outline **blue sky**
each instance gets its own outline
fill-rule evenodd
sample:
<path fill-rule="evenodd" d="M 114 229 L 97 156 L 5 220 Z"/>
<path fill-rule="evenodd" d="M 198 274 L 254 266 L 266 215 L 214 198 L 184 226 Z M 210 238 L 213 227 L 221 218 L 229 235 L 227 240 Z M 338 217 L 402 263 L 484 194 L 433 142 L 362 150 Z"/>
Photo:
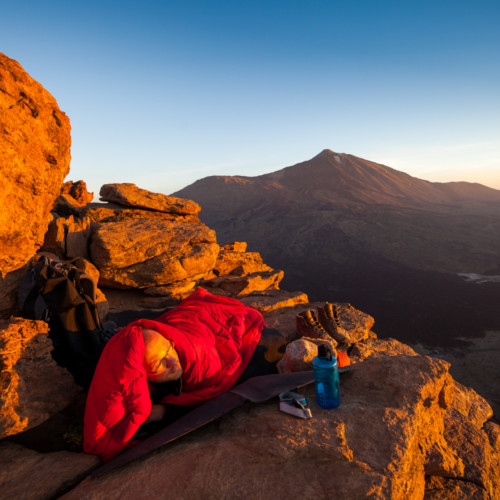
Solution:
<path fill-rule="evenodd" d="M 428 181 L 476 181 L 500 190 L 500 1 L 381 0 L 303 1 L 182 0 L 176 1 L 20 1 L 4 4 L 0 18 L 0 51 L 17 61 L 56 98 L 61 109 L 69 116 L 72 126 L 72 163 L 68 180 L 83 179 L 96 195 L 104 182 L 133 182 L 146 189 L 169 194 L 207 175 L 259 175 L 307 160 L 326 148 L 374 160 Z"/>

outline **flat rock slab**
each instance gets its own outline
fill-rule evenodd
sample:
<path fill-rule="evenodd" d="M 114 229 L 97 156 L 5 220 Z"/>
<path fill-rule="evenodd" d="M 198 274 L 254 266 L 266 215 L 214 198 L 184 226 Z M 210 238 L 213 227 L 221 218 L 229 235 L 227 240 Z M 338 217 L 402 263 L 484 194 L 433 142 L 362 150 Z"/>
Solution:
<path fill-rule="evenodd" d="M 133 207 L 143 208 L 180 215 L 195 215 L 199 213 L 201 208 L 198 204 L 193 201 L 152 192 L 139 188 L 135 184 L 129 183 L 117 183 L 113 184 L 107 184 L 102 186 L 100 192 L 100 199 L 103 201 L 113 202 L 122 205 Z"/>
<path fill-rule="evenodd" d="M 265 291 L 252 293 L 238 299 L 246 305 L 254 308 L 264 313 L 279 309 L 292 307 L 299 304 L 304 304 L 308 303 L 308 296 L 302 292 L 291 292 L 280 290 L 267 290 Z"/>

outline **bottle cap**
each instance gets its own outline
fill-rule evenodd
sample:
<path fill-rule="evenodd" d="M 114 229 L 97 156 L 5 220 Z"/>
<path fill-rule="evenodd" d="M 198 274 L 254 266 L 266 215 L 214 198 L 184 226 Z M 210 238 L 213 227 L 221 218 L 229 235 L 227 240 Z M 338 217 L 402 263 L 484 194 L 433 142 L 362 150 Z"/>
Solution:
<path fill-rule="evenodd" d="M 329 345 L 324 344 L 320 344 L 318 347 L 318 357 L 325 358 L 329 360 L 332 360 L 332 352 Z"/>

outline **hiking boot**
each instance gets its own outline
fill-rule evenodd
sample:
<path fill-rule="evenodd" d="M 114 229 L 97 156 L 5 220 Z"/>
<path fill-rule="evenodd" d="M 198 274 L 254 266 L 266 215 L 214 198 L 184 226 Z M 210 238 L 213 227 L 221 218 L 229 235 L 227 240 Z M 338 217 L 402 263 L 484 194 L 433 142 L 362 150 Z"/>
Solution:
<path fill-rule="evenodd" d="M 319 322 L 317 315 L 315 311 L 311 309 L 304 311 L 296 316 L 296 326 L 298 333 L 305 337 L 325 339 L 326 340 L 333 341 L 335 347 L 337 343 L 328 333 L 322 326 Z"/>
<path fill-rule="evenodd" d="M 328 333 L 332 337 L 339 343 L 350 343 L 351 339 L 348 332 L 341 326 L 337 309 L 337 306 L 326 302 L 323 307 L 318 307 L 318 320 L 321 325 Z"/>

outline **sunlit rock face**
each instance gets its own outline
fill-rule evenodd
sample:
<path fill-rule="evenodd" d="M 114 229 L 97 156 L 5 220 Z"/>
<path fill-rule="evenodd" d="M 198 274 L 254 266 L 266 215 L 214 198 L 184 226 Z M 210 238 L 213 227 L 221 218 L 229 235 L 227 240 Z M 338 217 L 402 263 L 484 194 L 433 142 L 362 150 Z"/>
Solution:
<path fill-rule="evenodd" d="M 313 418 L 304 420 L 279 412 L 276 398 L 264 404 L 244 406 L 218 421 L 140 460 L 135 461 L 95 480 L 83 482 L 65 497 L 69 499 L 87 497 L 99 499 L 139 495 L 154 496 L 155 492 L 168 490 L 171 498 L 190 498 L 202 492 L 205 498 L 249 498 L 269 499 L 282 498 L 349 498 L 402 499 L 495 498 L 500 486 L 500 427 L 489 420 L 493 412 L 484 399 L 454 381 L 448 371 L 449 365 L 441 360 L 419 355 L 407 346 L 396 341 L 369 338 L 358 342 L 351 358 L 352 370 L 341 375 L 341 404 L 336 410 L 323 410 L 315 402 L 314 388 L 310 386 L 298 390 L 308 398 Z M 297 308 L 291 308 L 286 314 L 294 316 Z"/>
<path fill-rule="evenodd" d="M 15 272 L 30 259 L 42 243 L 50 218 L 50 211 L 61 189 L 63 181 L 69 170 L 71 141 L 69 119 L 59 108 L 55 99 L 37 82 L 30 77 L 17 62 L 0 53 L 0 203 L 2 208 L 0 212 L 0 293 L 1 298 L 0 315 L 7 317 L 14 303 L 13 296 L 20 278 Z M 9 273 L 14 273 L 14 278 L 9 278 Z"/>
<path fill-rule="evenodd" d="M 78 206 L 85 206 L 93 200 L 93 193 L 89 193 L 87 190 L 86 183 L 81 180 L 75 182 L 69 181 L 64 183 L 61 191 L 61 195 L 71 196 L 70 201 L 71 201 Z"/>
<path fill-rule="evenodd" d="M 283 271 L 273 269 L 264 263 L 259 252 L 246 252 L 246 242 L 235 242 L 219 248 L 215 232 L 198 219 L 199 205 L 191 201 L 150 192 L 131 184 L 106 184 L 100 190 L 101 203 L 85 203 L 92 198 L 86 191 L 84 182 L 65 184 L 52 212 L 54 217 L 48 228 L 42 249 L 63 260 L 81 257 L 90 261 L 99 271 L 99 285 L 111 293 L 113 310 L 122 310 L 127 307 L 160 309 L 174 305 L 191 293 L 196 286 L 202 286 L 217 294 L 245 297 L 267 291 L 279 292 L 279 284 L 283 277 Z M 118 291 L 141 293 L 129 298 L 136 303 L 131 304 L 127 297 Z M 271 303 L 277 302 L 269 296 Z"/>
<path fill-rule="evenodd" d="M 238 296 L 246 296 L 253 293 L 268 290 L 278 290 L 280 283 L 284 276 L 284 272 L 280 270 L 274 270 L 263 262 L 261 255 L 257 252 L 246 252 L 247 245 L 246 242 L 233 242 L 233 243 L 225 245 L 220 249 L 213 271 L 213 276 L 203 282 L 202 285 L 216 290 Z"/>
<path fill-rule="evenodd" d="M 0 321 L 0 439 L 13 434 L 35 427 L 69 404 L 80 390 L 74 382 L 70 373 L 56 364 L 51 355 L 53 348 L 52 342 L 48 336 L 48 326 L 45 322 L 27 320 L 18 318 Z"/>
<path fill-rule="evenodd" d="M 90 209 L 87 213 L 93 220 L 90 248 L 91 259 L 100 272 L 100 284 L 111 288 L 143 288 L 170 285 L 176 287 L 189 281 L 193 282 L 207 276 L 214 266 L 219 250 L 216 240 L 215 232 L 200 222 L 197 217 L 200 207 L 192 201 L 171 197 L 141 189 L 132 184 L 109 184 L 102 187 L 100 192 L 101 200 L 112 202 L 112 207 L 101 207 L 96 214 Z M 127 208 L 125 212 L 119 209 L 113 210 L 115 204 Z"/>
<path fill-rule="evenodd" d="M 101 273 L 100 283 L 105 286 L 120 288 L 141 288 L 175 283 L 189 278 L 193 281 L 204 277 L 214 266 L 219 248 L 216 242 L 215 232 L 200 222 L 177 222 L 151 218 L 150 219 L 128 220 L 110 223 L 96 224 L 93 231 L 91 247 L 91 259 Z"/>

